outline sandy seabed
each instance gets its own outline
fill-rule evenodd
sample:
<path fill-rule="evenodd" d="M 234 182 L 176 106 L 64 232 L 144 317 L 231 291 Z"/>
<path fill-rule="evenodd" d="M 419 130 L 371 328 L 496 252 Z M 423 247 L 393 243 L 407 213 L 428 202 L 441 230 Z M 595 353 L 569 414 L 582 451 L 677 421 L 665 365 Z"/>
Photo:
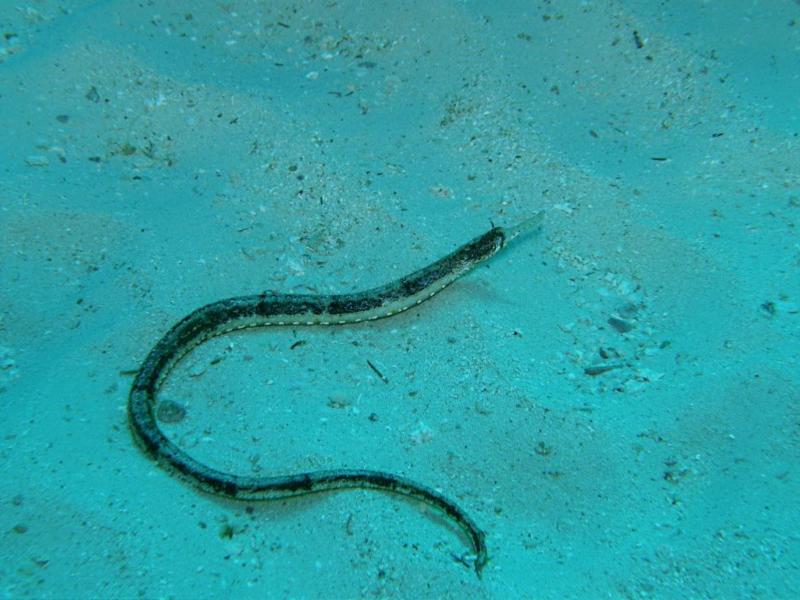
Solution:
<path fill-rule="evenodd" d="M 800 158 L 800 4 L 786 1 L 382 2 L 199 2 L 29 1 L 0 4 L 0 461 L 0 594 L 7 598 L 769 598 L 791 598 L 800 587 Z M 163 333 L 190 310 L 219 298 L 268 291 L 321 294 L 359 291 L 397 278 L 439 258 L 494 225 L 510 226 L 541 210 L 547 212 L 541 234 L 522 238 L 429 302 L 391 319 L 347 327 L 260 330 L 217 338 L 198 348 L 172 373 L 161 394 L 181 409 L 161 425 L 193 457 L 230 472 L 265 475 L 342 468 L 371 468 L 397 473 L 435 488 L 455 501 L 486 531 L 490 559 L 481 580 L 469 568 L 469 544 L 445 519 L 423 506 L 375 492 L 351 491 L 265 503 L 237 502 L 206 496 L 163 470 L 137 450 L 127 426 L 126 399 L 137 366 Z"/>

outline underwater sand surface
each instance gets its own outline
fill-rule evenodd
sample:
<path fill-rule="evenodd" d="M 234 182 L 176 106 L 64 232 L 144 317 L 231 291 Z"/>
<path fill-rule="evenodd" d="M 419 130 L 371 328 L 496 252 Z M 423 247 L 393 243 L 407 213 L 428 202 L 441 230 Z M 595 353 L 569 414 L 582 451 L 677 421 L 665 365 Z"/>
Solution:
<path fill-rule="evenodd" d="M 800 236 L 800 4 L 786 1 L 384 2 L 141 2 L 44 1 L 0 4 L 0 440 L 0 594 L 7 598 L 789 598 L 800 588 Z M 163 416 L 162 428 L 186 451 L 217 468 L 248 475 L 359 467 L 394 472 L 437 489 L 460 505 L 486 531 L 490 560 L 480 580 L 468 566 L 469 543 L 440 515 L 415 503 L 375 492 L 351 491 L 266 503 L 234 502 L 201 494 L 142 455 L 127 427 L 126 398 L 139 363 L 168 328 L 194 308 L 224 297 L 269 291 L 326 294 L 358 291 L 396 279 L 441 257 L 493 225 L 511 226 L 540 210 L 547 211 L 541 234 L 523 238 L 428 302 L 390 319 L 348 327 L 259 330 L 217 338 L 198 348 L 173 372 L 161 395 L 183 409 Z"/>

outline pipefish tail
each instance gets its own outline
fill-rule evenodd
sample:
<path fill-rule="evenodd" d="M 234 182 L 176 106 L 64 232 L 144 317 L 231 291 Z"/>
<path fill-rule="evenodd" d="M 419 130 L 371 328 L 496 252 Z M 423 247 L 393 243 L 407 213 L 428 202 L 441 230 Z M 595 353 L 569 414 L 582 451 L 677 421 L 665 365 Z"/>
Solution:
<path fill-rule="evenodd" d="M 144 453 L 173 475 L 186 480 L 203 491 L 237 500 L 252 501 L 270 500 L 343 489 L 370 489 L 399 494 L 420 501 L 438 509 L 462 530 L 470 541 L 474 555 L 468 557 L 479 577 L 488 560 L 484 532 L 457 504 L 433 489 L 395 474 L 369 470 L 331 470 L 273 476 L 246 476 L 220 471 L 199 462 L 165 436 L 156 418 L 157 395 L 172 369 L 192 350 L 210 338 L 246 328 L 274 326 L 293 326 L 344 325 L 390 317 L 426 301 L 451 283 L 500 251 L 514 237 L 538 227 L 543 216 L 541 212 L 511 228 L 494 227 L 431 264 L 385 285 L 357 293 L 326 295 L 266 293 L 225 299 L 200 307 L 172 326 L 150 351 L 139 368 L 130 391 L 128 407 L 129 424 L 135 439 Z"/>

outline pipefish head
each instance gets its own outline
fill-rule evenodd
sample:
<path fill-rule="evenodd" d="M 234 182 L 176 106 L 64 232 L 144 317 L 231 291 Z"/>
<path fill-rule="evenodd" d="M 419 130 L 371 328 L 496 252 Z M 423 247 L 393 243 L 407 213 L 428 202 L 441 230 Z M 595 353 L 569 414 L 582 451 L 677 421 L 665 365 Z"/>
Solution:
<path fill-rule="evenodd" d="M 484 234 L 475 238 L 462 246 L 450 255 L 439 261 L 445 263 L 452 276 L 458 277 L 470 270 L 480 263 L 489 259 L 501 250 L 513 239 L 528 232 L 536 230 L 540 226 L 545 212 L 541 211 L 531 217 L 510 228 L 505 228 L 494 226 Z"/>
<path fill-rule="evenodd" d="M 482 235 L 475 238 L 460 248 L 454 253 L 455 261 L 458 265 L 456 269 L 460 274 L 472 269 L 475 265 L 489 259 L 504 247 L 506 240 L 506 235 L 502 228 L 494 227 Z"/>

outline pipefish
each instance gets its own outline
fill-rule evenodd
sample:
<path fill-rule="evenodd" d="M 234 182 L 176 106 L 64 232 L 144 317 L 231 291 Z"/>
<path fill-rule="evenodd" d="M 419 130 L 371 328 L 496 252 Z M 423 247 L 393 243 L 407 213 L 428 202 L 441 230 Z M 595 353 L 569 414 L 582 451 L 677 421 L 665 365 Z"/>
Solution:
<path fill-rule="evenodd" d="M 539 212 L 511 228 L 493 227 L 439 260 L 387 284 L 360 292 L 334 295 L 265 293 L 224 299 L 198 308 L 171 327 L 149 352 L 137 372 L 130 392 L 128 406 L 129 424 L 135 439 L 145 454 L 169 472 L 203 491 L 242 501 L 271 500 L 342 489 L 372 489 L 406 496 L 437 508 L 462 530 L 470 541 L 474 555 L 469 557 L 479 577 L 488 560 L 485 534 L 465 511 L 445 496 L 429 487 L 392 473 L 370 470 L 339 469 L 272 476 L 244 476 L 217 470 L 195 459 L 165 436 L 156 418 L 157 395 L 172 369 L 195 348 L 211 338 L 246 328 L 274 326 L 292 326 L 344 325 L 390 317 L 422 303 L 500 251 L 513 239 L 540 226 L 545 213 Z"/>

